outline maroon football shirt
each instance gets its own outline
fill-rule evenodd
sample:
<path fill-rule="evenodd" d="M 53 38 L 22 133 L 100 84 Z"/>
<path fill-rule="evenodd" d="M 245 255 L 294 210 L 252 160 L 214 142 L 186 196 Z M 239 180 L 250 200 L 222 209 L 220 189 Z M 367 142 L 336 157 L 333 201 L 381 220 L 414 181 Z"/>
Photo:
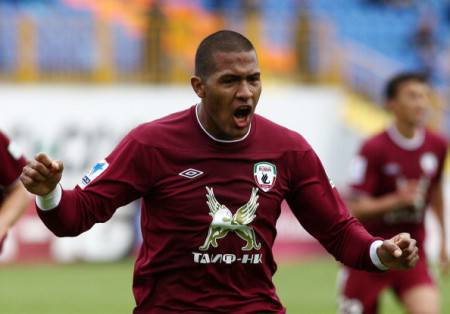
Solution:
<path fill-rule="evenodd" d="M 3 190 L 15 182 L 19 177 L 21 173 L 23 168 L 26 164 L 26 160 L 20 150 L 16 147 L 14 143 L 10 141 L 4 133 L 0 132 L 0 189 Z"/>
<path fill-rule="evenodd" d="M 392 127 L 369 139 L 363 144 L 358 156 L 353 163 L 351 178 L 353 191 L 357 193 L 365 193 L 374 197 L 382 196 L 396 191 L 399 185 L 403 184 L 407 180 L 418 180 L 422 192 L 415 205 L 391 211 L 381 216 L 364 220 L 363 224 L 371 234 L 387 238 L 391 237 L 400 232 L 409 232 L 414 239 L 418 240 L 418 245 L 422 250 L 425 235 L 424 230 L 424 212 L 430 201 L 432 188 L 441 181 L 447 148 L 447 143 L 441 136 L 426 129 L 418 132 L 413 139 L 408 140 L 402 137 L 393 125 Z"/>
<path fill-rule="evenodd" d="M 106 159 L 96 164 L 74 190 L 65 190 L 59 205 L 55 210 L 39 211 L 39 215 L 50 229 L 59 236 L 74 236 L 90 228 L 94 223 L 107 221 L 118 207 L 138 198 L 142 197 L 141 224 L 143 243 L 135 265 L 133 289 L 137 305 L 133 313 L 253 313 L 258 312 L 285 313 L 271 279 L 277 267 L 271 251 L 276 234 L 276 222 L 280 214 L 281 202 L 286 199 L 299 221 L 337 259 L 350 266 L 368 270 L 376 270 L 369 257 L 369 245 L 375 240 L 348 212 L 329 180 L 316 154 L 300 135 L 256 115 L 247 136 L 239 141 L 227 142 L 215 140 L 203 130 L 193 108 L 139 126 L 129 133 Z"/>
<path fill-rule="evenodd" d="M 26 160 L 22 154 L 15 145 L 15 144 L 10 141 L 6 135 L 0 132 L 0 204 L 2 203 L 4 196 L 4 191 L 16 181 L 19 177 L 23 168 L 26 164 Z M 4 240 L 6 236 L 2 237 L 4 238 L 0 238 L 0 252 L 1 252 Z"/>

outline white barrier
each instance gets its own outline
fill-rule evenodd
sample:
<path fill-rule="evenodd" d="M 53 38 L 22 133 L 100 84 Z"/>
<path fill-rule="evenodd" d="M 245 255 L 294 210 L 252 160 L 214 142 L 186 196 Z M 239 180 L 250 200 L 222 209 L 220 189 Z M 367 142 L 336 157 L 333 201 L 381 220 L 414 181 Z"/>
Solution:
<path fill-rule="evenodd" d="M 138 124 L 159 118 L 167 114 L 187 108 L 199 101 L 189 87 L 107 86 L 32 86 L 2 85 L 0 89 L 0 127 L 25 150 L 28 157 L 42 150 L 65 162 L 63 186 L 69 188 L 75 185 L 94 162 L 104 158 L 127 131 Z M 357 137 L 342 125 L 340 114 L 343 97 L 340 91 L 328 88 L 317 88 L 286 87 L 264 89 L 257 112 L 278 123 L 300 132 L 313 146 L 322 160 L 329 175 L 338 186 L 345 182 L 348 161 L 355 147 Z M 115 259 L 127 253 L 133 245 L 132 217 L 138 206 L 132 204 L 128 210 L 119 210 L 110 222 L 98 225 L 84 235 L 74 239 L 57 239 L 50 234 L 33 212 L 20 221 L 11 233 L 6 245 L 2 260 L 12 261 L 21 256 L 20 248 L 35 244 L 44 246 L 50 256 L 60 261 L 85 260 L 106 260 Z M 281 215 L 278 226 L 278 240 L 295 244 L 303 242 L 316 243 L 290 215 Z"/>

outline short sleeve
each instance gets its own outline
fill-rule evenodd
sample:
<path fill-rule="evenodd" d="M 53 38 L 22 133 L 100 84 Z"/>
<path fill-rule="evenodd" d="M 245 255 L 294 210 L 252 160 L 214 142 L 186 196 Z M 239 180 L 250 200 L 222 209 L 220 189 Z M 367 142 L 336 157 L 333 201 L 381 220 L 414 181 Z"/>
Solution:
<path fill-rule="evenodd" d="M 362 146 L 362 147 L 356 156 L 352 160 L 350 164 L 349 171 L 349 186 L 352 194 L 365 194 L 374 195 L 378 180 L 378 167 L 377 154 L 374 148 L 367 144 Z"/>
<path fill-rule="evenodd" d="M 21 173 L 23 168 L 26 164 L 26 161 L 21 151 L 18 147 L 14 142 L 10 141 L 6 135 L 0 132 L 0 185 L 6 187 L 10 185 L 16 181 L 19 177 Z"/>

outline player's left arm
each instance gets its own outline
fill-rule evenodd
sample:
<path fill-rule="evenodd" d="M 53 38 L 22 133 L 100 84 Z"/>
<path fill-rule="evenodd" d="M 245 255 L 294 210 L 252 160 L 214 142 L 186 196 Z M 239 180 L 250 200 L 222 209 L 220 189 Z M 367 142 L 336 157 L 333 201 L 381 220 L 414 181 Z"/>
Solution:
<path fill-rule="evenodd" d="M 286 198 L 293 212 L 305 229 L 319 241 L 337 260 L 350 267 L 371 271 L 391 269 L 407 269 L 412 267 L 417 263 L 418 253 L 415 240 L 410 238 L 408 234 L 401 234 L 387 240 L 374 237 L 368 233 L 364 227 L 353 217 L 349 213 L 335 188 L 331 185 L 320 161 L 313 151 L 309 150 L 301 155 L 297 153 L 293 160 L 286 162 L 294 169 L 300 167 L 291 174 L 291 189 Z"/>
<path fill-rule="evenodd" d="M 6 195 L 4 200 L 0 207 L 0 239 L 2 239 L 6 234 L 9 228 L 11 228 L 24 212 L 30 204 L 32 199 L 30 194 L 26 190 L 21 182 L 18 180 L 7 188 L 5 192 Z"/>
<path fill-rule="evenodd" d="M 443 191 L 442 180 L 436 184 L 432 187 L 430 204 L 431 208 L 435 214 L 441 230 L 440 244 L 441 242 L 440 251 L 440 263 L 441 269 L 444 274 L 447 274 L 449 270 L 449 260 L 447 246 L 448 248 L 447 237 L 447 231 L 445 222 L 444 203 Z"/>

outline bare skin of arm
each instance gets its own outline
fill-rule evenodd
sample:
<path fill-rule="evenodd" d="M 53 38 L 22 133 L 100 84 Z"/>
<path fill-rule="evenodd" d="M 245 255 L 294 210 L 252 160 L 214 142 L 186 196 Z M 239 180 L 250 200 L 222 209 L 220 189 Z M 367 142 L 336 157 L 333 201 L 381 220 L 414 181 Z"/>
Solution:
<path fill-rule="evenodd" d="M 0 208 L 0 240 L 7 233 L 8 229 L 10 229 L 20 217 L 24 212 L 29 205 L 31 201 L 31 196 L 20 182 L 17 182 L 7 189 L 6 193 L 6 197 L 2 204 Z"/>
<path fill-rule="evenodd" d="M 349 209 L 354 216 L 359 219 L 364 219 L 379 216 L 391 211 L 403 208 L 406 206 L 414 205 L 420 195 L 418 180 L 409 180 L 399 188 L 396 192 L 378 197 L 374 197 L 367 195 L 362 195 L 349 199 L 347 203 Z"/>
<path fill-rule="evenodd" d="M 447 231 L 445 222 L 444 205 L 442 183 L 437 184 L 432 191 L 431 198 L 431 208 L 435 214 L 441 229 L 441 239 L 440 244 L 441 242 L 440 253 L 440 262 L 441 270 L 443 274 L 447 275 L 449 270 L 449 260 L 447 246 Z"/>

